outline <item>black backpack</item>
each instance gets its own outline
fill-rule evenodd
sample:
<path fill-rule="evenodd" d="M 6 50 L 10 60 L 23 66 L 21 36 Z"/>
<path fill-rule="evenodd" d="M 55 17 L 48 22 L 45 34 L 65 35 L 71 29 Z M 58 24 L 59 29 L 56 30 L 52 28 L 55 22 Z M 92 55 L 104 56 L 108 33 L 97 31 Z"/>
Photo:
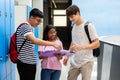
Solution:
<path fill-rule="evenodd" d="M 91 41 L 88 29 L 88 26 L 90 22 L 86 22 L 84 27 L 85 31 L 90 43 L 92 43 L 92 41 Z M 93 49 L 93 55 L 94 57 L 98 57 L 100 54 L 100 48 L 95 48 L 97 49 Z"/>

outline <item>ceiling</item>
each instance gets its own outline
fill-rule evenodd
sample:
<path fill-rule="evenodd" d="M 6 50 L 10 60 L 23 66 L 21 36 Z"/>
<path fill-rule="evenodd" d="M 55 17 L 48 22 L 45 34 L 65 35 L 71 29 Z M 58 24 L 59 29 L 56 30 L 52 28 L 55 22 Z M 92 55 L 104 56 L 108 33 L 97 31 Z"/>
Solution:
<path fill-rule="evenodd" d="M 50 0 L 56 3 L 68 3 L 70 1 L 68 0 Z M 47 2 L 49 0 L 44 0 L 44 2 Z"/>
<path fill-rule="evenodd" d="M 54 0 L 56 4 L 57 3 L 68 3 L 70 1 L 68 0 Z"/>

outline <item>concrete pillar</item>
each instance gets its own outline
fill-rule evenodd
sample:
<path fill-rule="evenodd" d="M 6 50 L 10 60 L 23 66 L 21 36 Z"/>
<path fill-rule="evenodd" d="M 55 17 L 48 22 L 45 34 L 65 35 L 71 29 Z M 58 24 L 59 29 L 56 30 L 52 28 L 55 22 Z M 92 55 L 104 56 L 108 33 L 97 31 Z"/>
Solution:
<path fill-rule="evenodd" d="M 33 0 L 32 4 L 33 8 L 37 8 L 41 10 L 43 13 L 43 0 Z M 36 79 L 34 80 L 40 80 L 40 75 L 41 67 L 41 63 L 39 59 L 37 66 L 37 68 L 36 72 L 37 70 L 36 75 Z M 38 30 L 39 34 L 39 38 L 43 39 L 42 38 L 43 32 L 43 21 L 42 23 L 38 25 L 39 32 Z"/>
<path fill-rule="evenodd" d="M 25 6 L 26 5 L 32 7 L 32 0 L 15 0 L 15 5 L 24 5 Z"/>
<path fill-rule="evenodd" d="M 33 8 L 37 8 L 40 9 L 43 13 L 43 2 L 44 4 L 43 0 L 33 0 L 32 4 Z M 39 38 L 42 38 L 43 30 L 43 21 L 39 26 L 38 24 L 39 30 Z"/>

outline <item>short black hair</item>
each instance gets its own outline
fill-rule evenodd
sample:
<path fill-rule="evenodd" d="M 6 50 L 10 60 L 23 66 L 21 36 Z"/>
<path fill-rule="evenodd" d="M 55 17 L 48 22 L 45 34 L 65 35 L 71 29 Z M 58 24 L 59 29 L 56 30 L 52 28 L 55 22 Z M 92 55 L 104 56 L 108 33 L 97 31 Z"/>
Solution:
<path fill-rule="evenodd" d="M 38 17 L 43 18 L 44 16 L 42 12 L 43 11 L 38 10 L 40 9 L 34 8 L 30 11 L 30 16 L 29 17 L 33 16 L 34 17 Z"/>
<path fill-rule="evenodd" d="M 78 6 L 76 5 L 72 5 L 70 6 L 66 9 L 66 12 L 67 16 L 73 15 L 77 13 L 78 11 L 80 15 L 80 10 Z"/>

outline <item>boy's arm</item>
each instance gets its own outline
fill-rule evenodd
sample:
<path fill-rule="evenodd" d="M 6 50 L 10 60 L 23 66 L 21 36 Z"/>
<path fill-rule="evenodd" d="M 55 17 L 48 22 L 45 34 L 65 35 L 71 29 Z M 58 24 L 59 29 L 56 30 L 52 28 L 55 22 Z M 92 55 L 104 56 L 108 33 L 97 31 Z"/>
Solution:
<path fill-rule="evenodd" d="M 69 57 L 68 56 L 64 56 L 63 63 L 65 66 L 67 65 Z"/>
<path fill-rule="evenodd" d="M 66 66 L 68 62 L 69 56 L 64 56 L 63 63 L 65 66 Z M 70 51 L 73 45 L 72 41 L 69 48 Z"/>
<path fill-rule="evenodd" d="M 97 48 L 100 46 L 100 43 L 98 38 L 94 39 L 96 40 L 93 40 L 91 44 L 85 45 L 74 44 L 71 46 L 71 50 L 74 51 L 78 51 L 88 49 L 89 50 Z"/>
<path fill-rule="evenodd" d="M 34 34 L 28 34 L 30 35 L 26 35 L 27 40 L 28 39 L 34 44 L 47 46 L 52 46 L 59 50 L 61 50 L 61 46 L 57 44 L 56 44 L 53 42 L 45 41 L 41 39 L 35 38 Z"/>

